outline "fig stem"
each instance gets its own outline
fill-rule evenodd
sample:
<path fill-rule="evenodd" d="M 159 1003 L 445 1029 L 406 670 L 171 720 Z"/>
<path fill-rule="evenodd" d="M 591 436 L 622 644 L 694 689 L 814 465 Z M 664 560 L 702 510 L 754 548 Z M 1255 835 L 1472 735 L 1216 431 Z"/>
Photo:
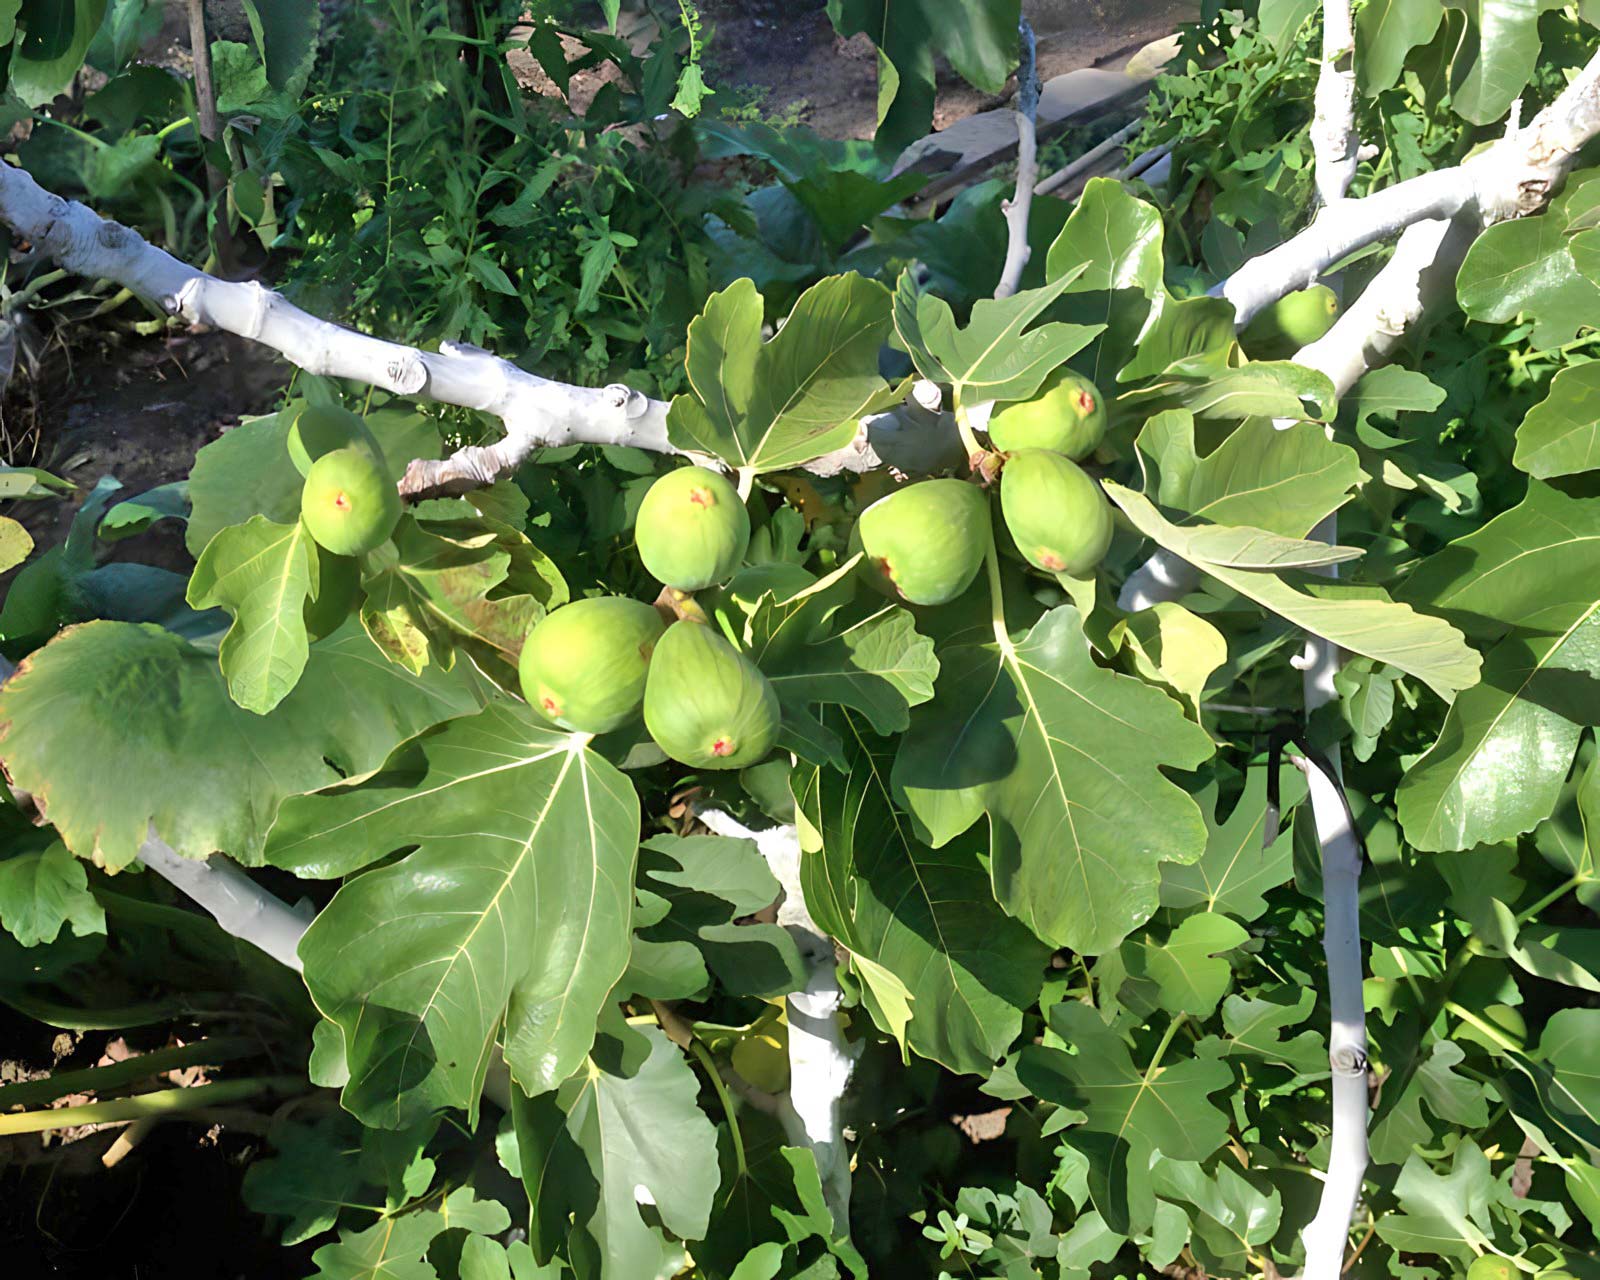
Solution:
<path fill-rule="evenodd" d="M 978 440 L 970 421 L 967 408 L 958 401 L 955 410 L 956 425 L 971 467 L 976 470 L 988 451 Z"/>
<path fill-rule="evenodd" d="M 985 565 L 990 594 L 992 629 L 1001 654 L 1009 656 L 1013 650 L 1004 615 L 1003 587 L 995 538 L 991 530 L 985 550 Z"/>

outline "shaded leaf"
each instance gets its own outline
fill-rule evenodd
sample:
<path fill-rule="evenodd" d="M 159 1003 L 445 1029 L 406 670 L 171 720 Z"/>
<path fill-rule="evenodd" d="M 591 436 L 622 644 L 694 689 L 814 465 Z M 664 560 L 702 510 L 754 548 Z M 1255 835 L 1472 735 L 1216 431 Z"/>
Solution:
<path fill-rule="evenodd" d="M 856 956 L 897 976 L 910 998 L 909 1046 L 954 1071 L 986 1075 L 1021 1030 L 1022 1010 L 1036 1001 L 1049 952 L 1022 927 L 1005 916 L 993 900 L 975 832 L 933 851 L 918 841 L 893 803 L 889 775 L 893 759 L 893 744 L 867 734 L 856 717 L 846 716 L 848 769 L 843 775 L 829 768 L 800 769 L 794 781 L 797 801 L 804 816 L 802 882 L 807 906 L 820 927 Z"/>
<path fill-rule="evenodd" d="M 1318 598 L 1295 588 L 1273 573 L 1241 571 L 1218 562 L 1215 556 L 1200 554 L 1206 544 L 1192 530 L 1170 524 L 1144 496 L 1107 480 L 1103 488 L 1142 533 L 1236 591 L 1311 634 L 1330 640 L 1340 647 L 1392 665 L 1422 681 L 1445 699 L 1477 682 L 1480 659 L 1456 630 L 1441 620 L 1414 612 L 1410 606 L 1375 597 Z"/>
<path fill-rule="evenodd" d="M 299 685 L 269 714 L 257 717 L 231 701 L 214 655 L 156 626 L 97 621 L 69 629 L 26 661 L 0 692 L 0 757 L 14 783 L 35 793 L 71 851 L 117 869 L 134 860 L 151 827 L 184 857 L 203 858 L 220 849 L 249 865 L 259 862 L 272 821 L 285 798 L 370 773 L 402 742 L 434 724 L 478 709 L 481 681 L 466 669 L 415 678 L 386 662 L 357 627 L 349 624 L 314 646 Z"/>
<path fill-rule="evenodd" d="M 514 1079 L 530 1092 L 550 1089 L 578 1067 L 589 1048 L 600 1006 L 627 964 L 639 803 L 628 780 L 575 736 L 548 729 L 523 704 L 500 700 L 476 716 L 455 722 L 423 744 L 429 772 L 416 786 L 374 784 L 299 802 L 267 856 L 303 875 L 338 873 L 410 845 L 417 848 L 402 859 L 348 881 L 316 918 L 300 945 L 307 984 L 321 1012 L 344 1027 L 351 1077 L 343 1094 L 345 1106 L 370 1124 L 399 1128 L 442 1106 L 462 1107 L 474 1117 L 492 1049 L 504 1022 L 504 1054 Z"/>

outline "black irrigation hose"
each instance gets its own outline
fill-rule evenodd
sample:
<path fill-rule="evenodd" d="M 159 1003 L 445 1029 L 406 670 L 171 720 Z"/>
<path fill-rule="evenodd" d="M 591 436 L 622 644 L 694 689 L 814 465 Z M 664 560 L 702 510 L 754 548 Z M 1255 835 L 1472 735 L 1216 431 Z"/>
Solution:
<path fill-rule="evenodd" d="M 1369 863 L 1364 837 L 1357 823 L 1341 780 L 1327 759 L 1310 745 L 1303 723 L 1287 719 L 1273 728 L 1268 739 L 1268 779 L 1263 844 L 1268 847 L 1276 841 L 1280 830 L 1280 774 L 1285 746 L 1293 743 L 1308 762 L 1320 771 L 1336 791 L 1359 849 L 1362 865 Z"/>

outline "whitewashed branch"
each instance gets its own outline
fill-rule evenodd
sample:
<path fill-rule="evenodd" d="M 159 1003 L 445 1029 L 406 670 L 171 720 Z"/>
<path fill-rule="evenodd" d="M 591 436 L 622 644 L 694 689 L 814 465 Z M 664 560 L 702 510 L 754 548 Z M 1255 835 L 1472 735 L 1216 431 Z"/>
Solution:
<path fill-rule="evenodd" d="M 538 377 L 480 348 L 445 342 L 436 353 L 382 340 L 318 319 L 256 282 L 225 282 L 186 264 L 143 240 L 136 232 L 47 191 L 20 167 L 0 162 L 0 221 L 68 270 L 88 278 L 111 280 L 190 324 L 206 325 L 264 343 L 310 373 L 362 382 L 398 395 L 423 397 L 488 413 L 503 420 L 506 434 L 498 443 L 464 448 L 445 460 L 413 460 L 399 487 L 408 496 L 463 492 L 507 475 L 540 448 L 578 444 L 623 445 L 669 454 L 680 453 L 667 436 L 667 405 L 619 383 L 595 390 Z M 884 464 L 879 445 L 913 463 L 941 457 L 952 441 L 960 451 L 953 422 L 930 424 L 896 411 L 866 420 L 851 445 L 810 463 L 806 469 L 820 475 L 875 470 Z"/>
<path fill-rule="evenodd" d="M 853 1056 L 845 1039 L 842 1015 L 843 1002 L 833 941 L 818 928 L 806 906 L 800 878 L 801 849 L 796 828 L 787 824 L 754 832 L 719 810 L 699 811 L 699 820 L 716 834 L 755 841 L 784 890 L 777 917 L 795 939 L 808 965 L 806 988 L 787 995 L 790 1085 L 780 1117 L 792 1142 L 809 1148 L 816 1157 L 826 1202 L 840 1230 L 847 1230 L 850 1193 L 850 1162 L 842 1121 L 842 1099 L 853 1069 Z"/>
<path fill-rule="evenodd" d="M 1600 131 L 1600 54 L 1596 54 L 1561 94 L 1524 129 L 1513 120 L 1504 139 L 1458 166 L 1422 175 L 1355 200 L 1340 200 L 1335 216 L 1320 217 L 1297 236 L 1251 260 L 1211 291 L 1233 303 L 1240 326 L 1287 293 L 1310 286 L 1329 268 L 1358 249 L 1394 236 L 1416 222 L 1472 214 L 1482 226 L 1539 211 L 1564 179 L 1581 147 Z"/>
<path fill-rule="evenodd" d="M 1307 761 L 1299 761 L 1307 777 L 1313 819 L 1321 852 L 1324 905 L 1323 945 L 1327 964 L 1331 1022 L 1329 1041 L 1332 1103 L 1329 1163 L 1317 1213 L 1302 1233 L 1307 1258 L 1302 1280 L 1340 1280 L 1350 1224 L 1358 1202 L 1369 1157 L 1368 1130 L 1370 1104 L 1363 994 L 1364 966 L 1359 914 L 1359 884 L 1363 853 L 1341 793 L 1343 768 L 1336 745 L 1327 752 L 1331 775 Z M 1303 685 L 1307 718 L 1337 696 L 1332 682 L 1342 657 L 1335 645 L 1313 636 L 1307 643 Z M 1332 544 L 1337 538 L 1337 516 L 1331 515 L 1311 535 Z M 1336 565 L 1324 571 L 1336 576 Z"/>
<path fill-rule="evenodd" d="M 1314 98 L 1314 111 L 1311 132 L 1318 197 L 1325 208 L 1342 202 L 1355 175 L 1361 155 L 1355 117 L 1356 82 L 1354 62 L 1354 36 L 1350 0 L 1323 0 L 1323 24 L 1321 62 Z"/>
<path fill-rule="evenodd" d="M 1037 117 L 1040 89 L 1037 67 L 1035 33 L 1024 17 L 1019 24 L 1020 58 L 1018 72 L 1018 103 L 1015 111 L 1018 133 L 1018 155 L 1015 193 L 1002 206 L 1008 232 L 1007 249 L 999 282 L 994 293 L 995 298 L 1008 298 L 1017 292 L 1030 255 L 1028 240 L 1029 219 L 1037 178 Z"/>
<path fill-rule="evenodd" d="M 254 882 L 244 871 L 221 854 L 204 861 L 182 857 L 152 833 L 140 849 L 140 860 L 207 911 L 224 931 L 258 948 L 296 973 L 304 970 L 296 948 L 312 920 Z"/>

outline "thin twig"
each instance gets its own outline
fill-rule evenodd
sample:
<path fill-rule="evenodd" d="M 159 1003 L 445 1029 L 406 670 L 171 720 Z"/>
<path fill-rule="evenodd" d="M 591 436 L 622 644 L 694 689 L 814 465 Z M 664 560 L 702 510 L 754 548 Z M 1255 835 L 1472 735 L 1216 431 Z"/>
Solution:
<path fill-rule="evenodd" d="M 1030 255 L 1028 240 L 1029 221 L 1037 174 L 1037 118 L 1040 89 L 1036 63 L 1036 42 L 1031 24 L 1024 17 L 1019 24 L 1018 103 L 1015 111 L 1018 133 L 1018 160 L 1015 193 L 1002 207 L 1008 230 L 1008 246 L 1000 278 L 994 294 L 995 298 L 1006 298 L 1016 293 Z"/>

